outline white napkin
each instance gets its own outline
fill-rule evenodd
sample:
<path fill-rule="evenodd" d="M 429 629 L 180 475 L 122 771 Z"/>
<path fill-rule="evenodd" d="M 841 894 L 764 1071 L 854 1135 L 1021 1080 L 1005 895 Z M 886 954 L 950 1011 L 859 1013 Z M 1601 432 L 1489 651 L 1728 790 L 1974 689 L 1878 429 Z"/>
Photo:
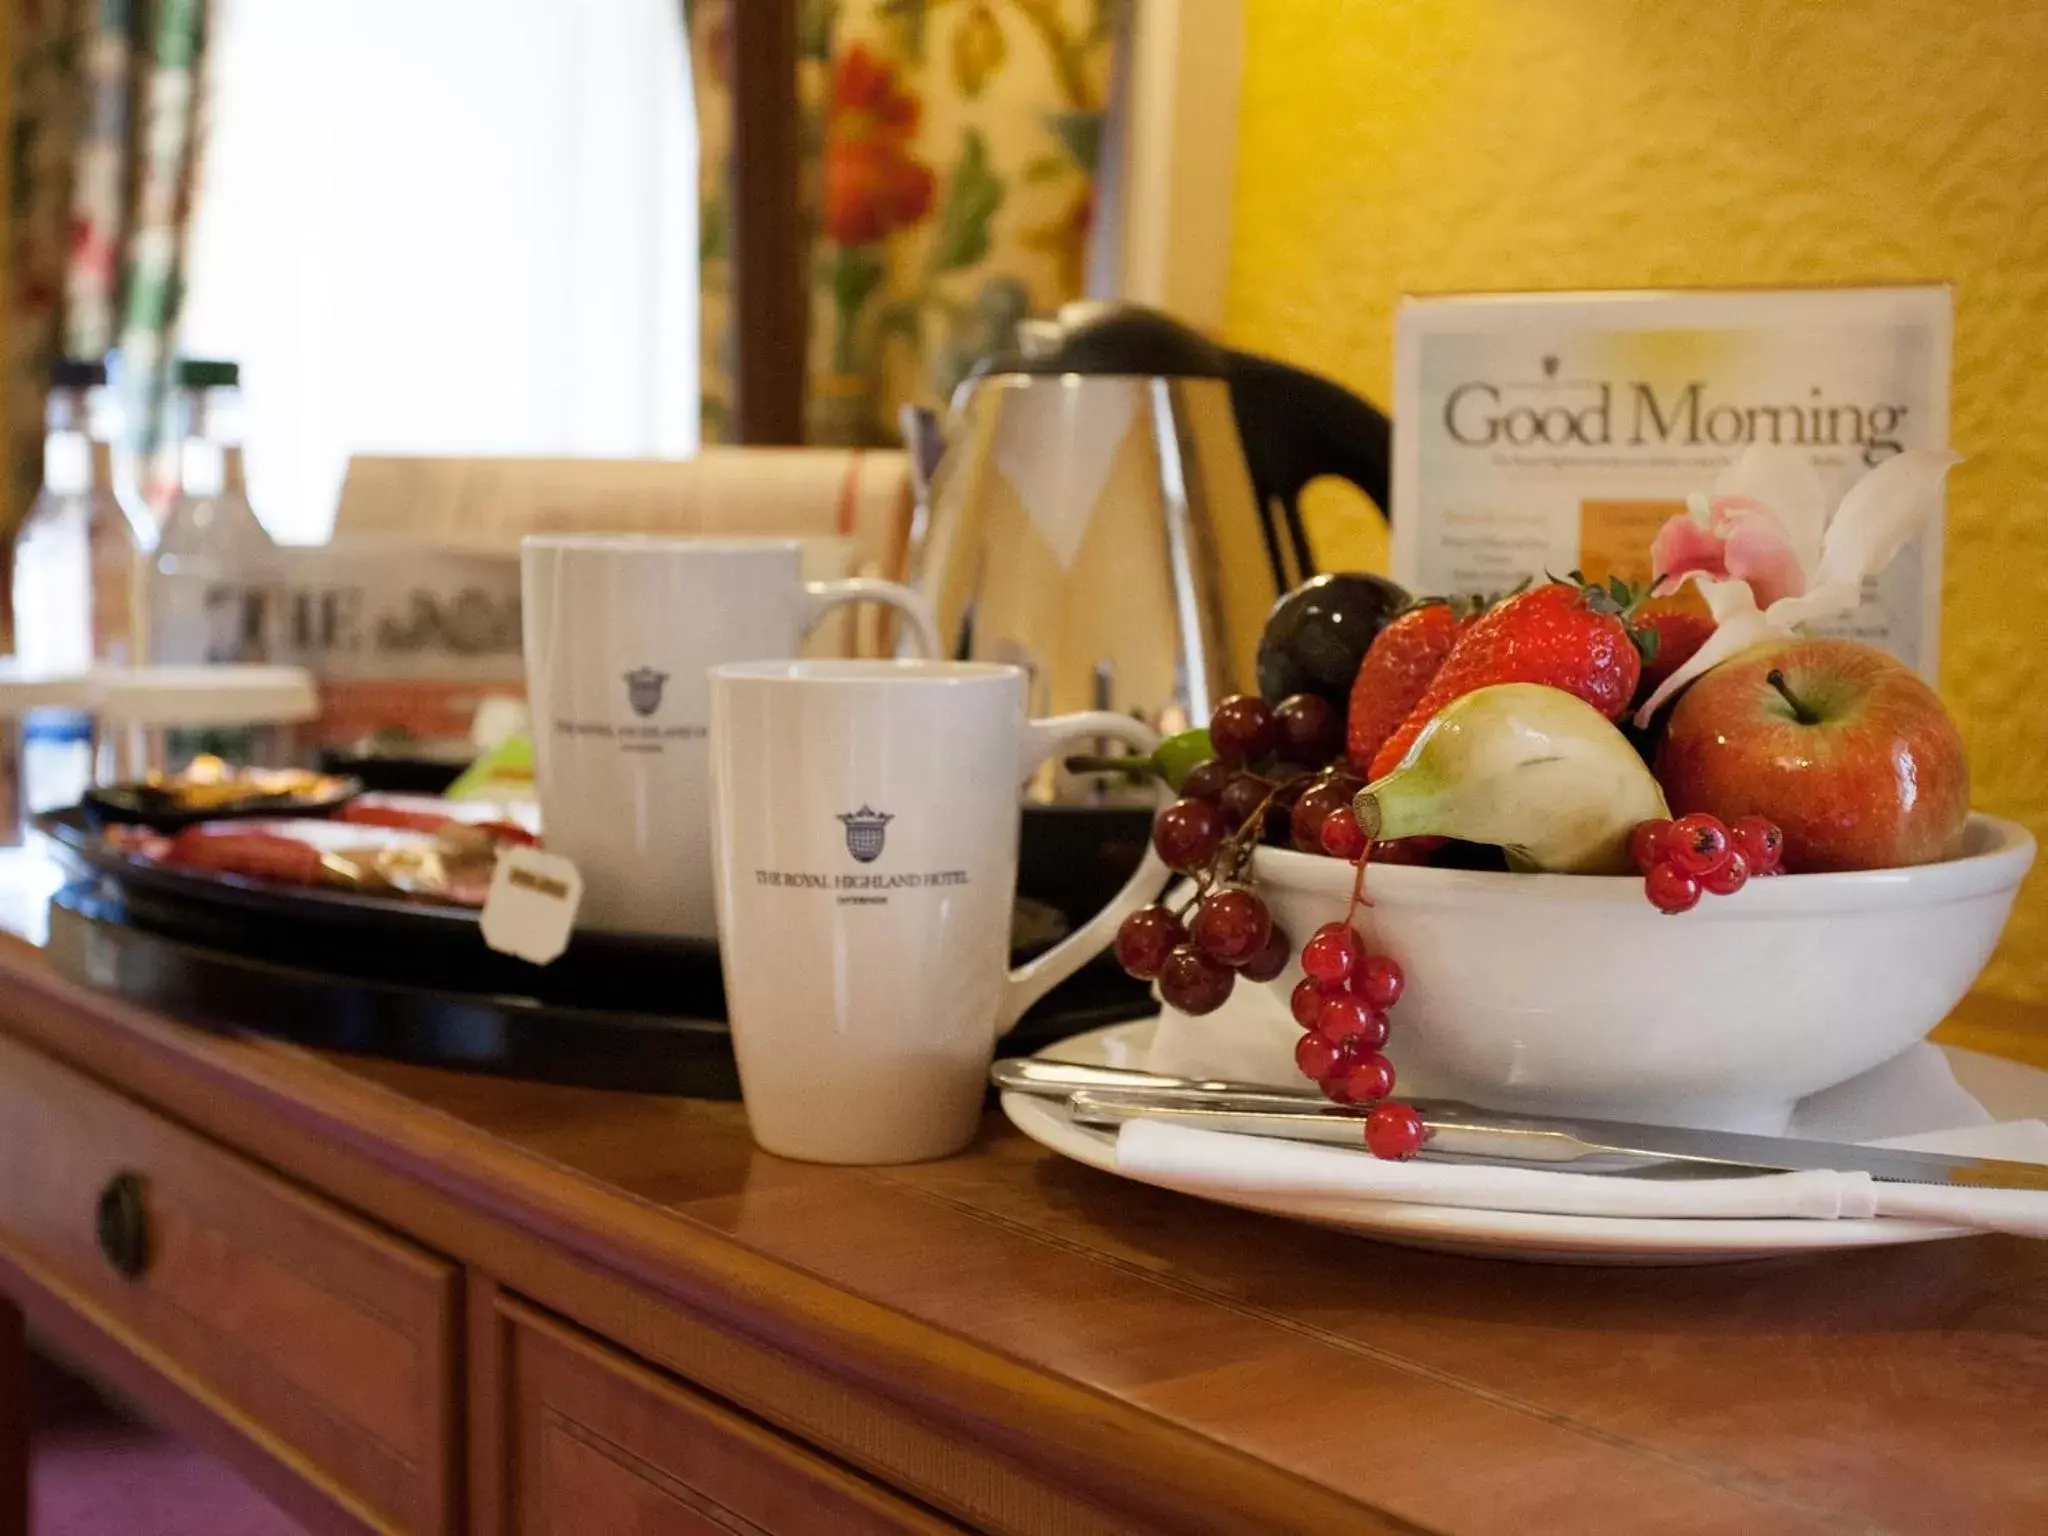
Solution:
<path fill-rule="evenodd" d="M 1849 1219 L 1889 1217 L 2048 1238 L 2048 1192 L 1882 1183 L 1863 1173 L 1820 1170 L 1722 1179 L 1659 1179 L 1456 1163 L 1383 1161 L 1364 1152 L 1140 1120 L 1126 1124 L 1117 1135 L 1117 1170 L 1136 1179 L 1199 1195 L 1395 1202 L 1566 1215 L 1642 1218 L 1772 1218 Z M 2048 1123 L 2031 1120 L 1904 1138 L 1890 1144 L 2048 1164 Z"/>

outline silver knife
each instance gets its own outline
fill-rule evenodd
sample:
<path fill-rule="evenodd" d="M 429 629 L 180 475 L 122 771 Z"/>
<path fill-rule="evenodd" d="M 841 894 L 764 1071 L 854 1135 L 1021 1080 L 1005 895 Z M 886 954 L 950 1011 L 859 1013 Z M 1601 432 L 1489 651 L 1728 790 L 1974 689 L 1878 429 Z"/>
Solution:
<path fill-rule="evenodd" d="M 1277 1098 L 1290 1102 L 1319 1105 L 1328 1101 L 1310 1087 L 1288 1088 L 1216 1079 L 1201 1079 L 1032 1057 L 995 1060 L 990 1070 L 990 1080 L 999 1090 L 1065 1101 L 1077 1090 L 1090 1088 L 1183 1090 L 1204 1094 L 1222 1093 Z"/>
<path fill-rule="evenodd" d="M 1883 1182 L 2048 1192 L 2048 1166 L 1964 1155 L 1900 1150 L 1812 1140 L 1594 1120 L 1491 1112 L 1451 1101 L 1412 1100 L 1430 1133 L 1423 1157 L 1559 1167 L 1590 1173 L 1630 1173 L 1679 1178 L 1815 1169 L 1865 1173 Z M 1302 1095 L 1256 1090 L 1248 1094 L 1210 1089 L 1089 1087 L 1071 1092 L 1070 1113 L 1077 1124 L 1111 1129 L 1135 1118 L 1164 1119 L 1207 1129 L 1361 1148 L 1365 1109 L 1311 1100 Z"/>

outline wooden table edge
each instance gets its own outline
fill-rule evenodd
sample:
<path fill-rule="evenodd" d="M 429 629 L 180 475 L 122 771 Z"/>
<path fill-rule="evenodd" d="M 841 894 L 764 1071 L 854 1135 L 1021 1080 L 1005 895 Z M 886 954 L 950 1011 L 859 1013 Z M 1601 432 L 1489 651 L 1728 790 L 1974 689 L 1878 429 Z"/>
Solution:
<path fill-rule="evenodd" d="M 1021 1361 L 850 1293 L 689 1218 L 493 1137 L 445 1113 L 332 1067 L 310 1051 L 257 1036 L 212 1032 L 160 1016 L 59 976 L 38 948 L 0 933 L 0 983 L 12 987 L 3 1026 L 49 1055 L 231 1147 L 310 1183 L 306 1169 L 222 1130 L 218 1095 L 458 1203 L 755 1344 L 787 1356 L 939 1428 L 998 1448 L 1008 1460 L 1105 1508 L 1172 1520 L 1229 1518 L 1233 1511 L 1264 1530 L 1419 1529 L 1406 1520 L 1081 1383 L 1051 1381 Z M 1130 1508 L 1135 1467 L 1171 1467 L 1171 1475 L 1145 1475 L 1145 1509 Z M 487 1259 L 434 1236 L 435 1245 L 455 1260 L 487 1268 Z M 609 1333 L 605 1318 L 575 1317 L 584 1326 Z M 370 1207 L 365 1213 L 403 1230 L 393 1216 Z"/>

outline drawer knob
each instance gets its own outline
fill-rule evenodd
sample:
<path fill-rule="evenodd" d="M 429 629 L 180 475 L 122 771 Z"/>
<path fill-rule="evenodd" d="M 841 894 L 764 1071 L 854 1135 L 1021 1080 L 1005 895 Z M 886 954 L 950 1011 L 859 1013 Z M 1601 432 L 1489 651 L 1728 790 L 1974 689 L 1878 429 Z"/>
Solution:
<path fill-rule="evenodd" d="M 99 1247 L 110 1265 L 127 1280 L 138 1280 L 147 1272 L 151 1259 L 151 1233 L 145 1200 L 146 1182 L 140 1174 L 124 1171 L 111 1178 L 98 1199 L 96 1224 Z"/>

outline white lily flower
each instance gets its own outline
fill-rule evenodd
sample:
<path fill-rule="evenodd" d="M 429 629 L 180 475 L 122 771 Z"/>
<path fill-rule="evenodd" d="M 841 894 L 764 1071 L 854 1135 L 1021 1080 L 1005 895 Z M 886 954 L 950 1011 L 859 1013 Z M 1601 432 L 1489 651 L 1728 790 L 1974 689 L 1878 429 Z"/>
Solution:
<path fill-rule="evenodd" d="M 1653 572 L 1660 596 L 1695 581 L 1717 626 L 1705 644 L 1656 689 L 1634 718 L 1643 727 L 1661 706 L 1696 676 L 1761 641 L 1795 636 L 1802 625 L 1851 613 L 1861 604 L 1865 580 L 1877 574 L 1939 514 L 1946 474 L 1961 458 L 1947 450 L 1911 449 L 1890 457 L 1853 484 L 1829 516 L 1821 480 L 1803 451 L 1753 444 L 1719 477 L 1710 495 L 1688 498 L 1688 513 L 1667 523 L 1652 547 Z"/>

